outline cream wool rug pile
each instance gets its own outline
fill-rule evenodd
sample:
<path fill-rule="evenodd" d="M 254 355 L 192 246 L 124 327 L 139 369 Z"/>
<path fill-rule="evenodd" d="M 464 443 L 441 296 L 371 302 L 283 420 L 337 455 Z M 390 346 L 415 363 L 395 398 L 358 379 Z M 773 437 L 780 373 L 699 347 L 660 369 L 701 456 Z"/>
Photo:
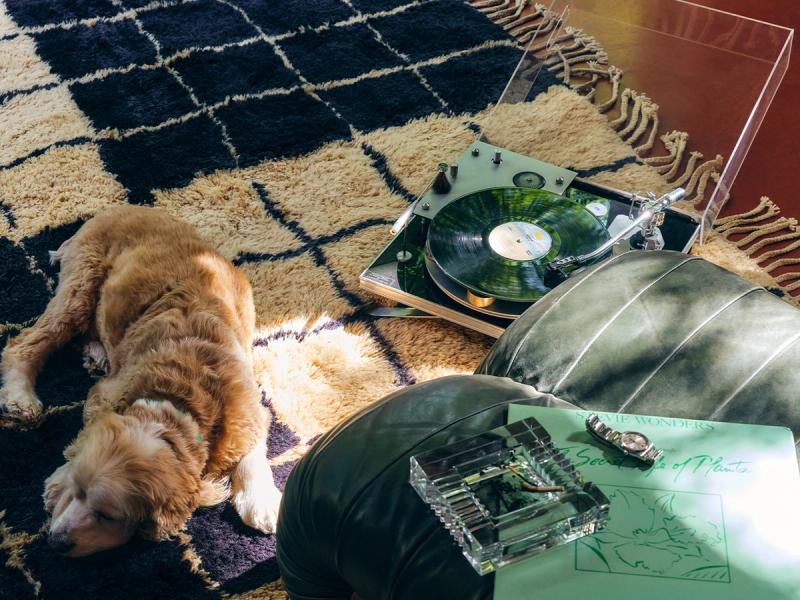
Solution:
<path fill-rule="evenodd" d="M 597 59 L 597 43 L 576 32 L 569 41 L 587 64 L 573 63 L 567 81 L 557 60 L 539 77 L 532 102 L 489 109 L 511 74 L 533 22 L 554 18 L 545 11 L 515 28 L 511 1 L 468 4 L 457 0 L 292 0 L 275 10 L 267 0 L 102 0 L 60 1 L 0 0 L 0 346 L 38 317 L 58 282 L 46 254 L 72 235 L 83 222 L 106 207 L 127 202 L 156 205 L 193 224 L 252 280 L 258 316 L 258 335 L 253 341 L 264 406 L 275 415 L 268 452 L 280 485 L 315 437 L 396 388 L 450 374 L 472 372 L 494 341 L 442 321 L 375 319 L 360 310 L 372 299 L 358 288 L 358 274 L 388 241 L 390 224 L 426 186 L 437 163 L 454 160 L 483 128 L 492 143 L 575 170 L 588 179 L 626 189 L 660 192 L 682 184 L 690 191 L 688 210 L 699 204 L 723 159 L 701 162 L 689 152 L 684 132 L 659 132 L 656 105 L 641 93 L 625 89 L 621 71 Z M 5 421 L 0 429 L 0 565 L 0 590 L 12 597 L 283 597 L 274 556 L 275 538 L 248 530 L 225 505 L 199 511 L 179 539 L 156 545 L 141 543 L 85 560 L 63 559 L 47 550 L 41 531 L 46 519 L 40 497 L 44 478 L 61 462 L 61 451 L 80 428 L 82 400 L 89 385 L 77 342 L 57 353 L 44 368 L 38 391 L 47 415 L 38 429 L 24 431 Z M 794 225 L 766 198 L 752 212 L 724 220 L 708 244 L 693 251 L 774 289 L 791 290 L 792 277 L 775 280 L 750 255 L 773 243 L 795 239 Z M 785 260 L 776 250 L 769 268 Z"/>

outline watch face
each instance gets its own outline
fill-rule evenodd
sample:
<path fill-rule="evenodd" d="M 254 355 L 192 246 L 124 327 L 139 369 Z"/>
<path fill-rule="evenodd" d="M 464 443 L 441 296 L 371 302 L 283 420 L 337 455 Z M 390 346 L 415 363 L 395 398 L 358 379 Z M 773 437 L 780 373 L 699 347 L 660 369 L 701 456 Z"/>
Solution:
<path fill-rule="evenodd" d="M 626 432 L 621 435 L 620 444 L 627 450 L 633 452 L 641 452 L 645 450 L 649 444 L 648 438 L 641 434 L 636 432 Z"/>

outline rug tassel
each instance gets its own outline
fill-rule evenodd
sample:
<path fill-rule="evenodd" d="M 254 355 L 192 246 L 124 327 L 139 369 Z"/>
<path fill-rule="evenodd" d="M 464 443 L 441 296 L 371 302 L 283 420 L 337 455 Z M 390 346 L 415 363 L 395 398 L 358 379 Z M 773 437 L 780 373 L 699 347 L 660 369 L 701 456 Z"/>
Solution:
<path fill-rule="evenodd" d="M 603 51 L 603 49 L 592 36 L 582 36 L 575 39 L 575 42 L 569 46 L 560 46 L 561 50 L 564 57 L 571 59 L 576 58 L 587 53 L 592 52 Z M 556 64 L 558 61 L 548 57 L 544 62 L 549 65 Z"/>
<path fill-rule="evenodd" d="M 684 135 L 680 135 L 665 140 L 663 136 L 662 137 L 671 155 L 671 160 L 664 165 L 656 167 L 656 171 L 662 174 L 668 173 L 674 169 L 676 164 L 678 165 L 682 162 L 688 141 L 688 135 L 683 132 L 675 132 L 678 133 L 684 133 Z M 651 159 L 645 159 L 647 163 L 652 164 L 656 162 Z"/>
<path fill-rule="evenodd" d="M 780 213 L 780 208 L 776 205 L 766 196 L 762 196 L 757 206 L 751 210 L 745 213 L 736 214 L 718 218 L 715 222 L 714 228 L 719 232 L 725 231 L 731 227 L 741 224 L 759 222 L 776 215 Z"/>
<path fill-rule="evenodd" d="M 648 98 L 641 94 L 637 94 L 635 98 L 633 106 L 630 112 L 630 118 L 625 127 L 621 129 L 618 133 L 623 140 L 635 130 L 640 120 L 644 120 L 644 115 L 643 113 L 645 104 Z"/>
<path fill-rule="evenodd" d="M 560 24 L 560 19 L 553 15 L 544 15 L 549 20 L 541 22 L 541 24 L 529 26 L 524 28 L 518 32 L 514 32 L 515 35 L 520 43 L 525 44 L 529 42 L 534 35 L 542 35 L 549 34 L 556 26 Z"/>
<path fill-rule="evenodd" d="M 637 127 L 630 135 L 627 135 L 623 138 L 632 146 L 636 141 L 640 139 L 647 129 L 652 119 L 652 115 L 658 110 L 658 106 L 654 102 L 645 96 L 641 111 L 641 118 Z"/>
<path fill-rule="evenodd" d="M 800 240 L 798 240 L 781 248 L 775 249 L 764 253 L 757 258 L 757 262 L 762 262 L 766 260 L 792 252 L 800 248 Z"/>
<path fill-rule="evenodd" d="M 593 102 L 597 91 L 596 84 L 600 77 L 595 74 L 590 81 L 586 82 L 579 87 L 573 88 L 585 98 L 591 102 Z M 582 89 L 587 86 L 590 86 L 589 91 L 584 93 Z"/>
<path fill-rule="evenodd" d="M 561 50 L 563 55 L 567 56 L 568 54 L 573 55 L 575 51 L 581 50 L 586 47 L 582 43 L 580 38 L 575 38 L 572 44 L 567 46 L 560 44 L 553 44 L 548 52 L 546 57 L 543 62 L 549 66 L 558 62 L 556 55 L 557 50 Z"/>
<path fill-rule="evenodd" d="M 691 151 L 686 166 L 682 175 L 673 181 L 670 181 L 671 185 L 675 187 L 681 187 L 690 181 L 696 171 L 698 161 L 702 160 L 704 156 L 700 151 Z"/>
<path fill-rule="evenodd" d="M 493 12 L 487 15 L 492 21 L 499 25 L 514 19 L 517 18 L 522 11 L 528 4 L 524 0 L 516 0 L 507 8 Z"/>
<path fill-rule="evenodd" d="M 765 225 L 756 223 L 757 224 L 743 225 L 729 228 L 720 233 L 725 239 L 729 239 L 732 235 L 741 234 L 748 234 L 757 231 L 762 231 Z M 782 226 L 777 227 L 775 230 L 780 230 L 785 223 L 784 221 L 775 221 L 770 223 L 770 225 L 774 225 L 777 223 Z"/>
<path fill-rule="evenodd" d="M 619 98 L 620 83 L 623 72 L 621 69 L 615 66 L 610 66 L 607 72 L 612 86 L 611 97 L 606 101 L 596 107 L 599 112 L 604 113 L 611 109 L 615 105 Z"/>
<path fill-rule="evenodd" d="M 776 233 L 785 229 L 793 229 L 797 223 L 797 219 L 787 219 L 782 217 L 775 221 L 758 227 L 749 234 L 739 240 L 733 242 L 735 246 L 742 248 L 755 241 L 761 239 L 759 248 L 752 248 L 749 250 L 757 250 L 767 245 L 761 243 L 765 240 L 770 240 L 773 238 L 765 237 L 773 233 Z M 775 243 L 781 241 L 780 239 L 774 239 Z M 776 236 L 779 238 L 783 236 Z"/>
<path fill-rule="evenodd" d="M 595 62 L 599 64 L 607 64 L 608 59 L 607 55 L 604 51 L 600 50 L 598 51 L 594 51 L 594 54 L 577 56 L 570 58 L 563 58 L 560 62 L 547 67 L 549 71 L 557 74 L 569 65 L 570 66 L 577 64 L 592 62 Z"/>
<path fill-rule="evenodd" d="M 800 279 L 800 272 L 788 272 L 790 273 L 785 273 L 774 277 L 775 281 L 782 284 L 791 281 Z M 800 281 L 795 285 L 800 286 Z"/>
<path fill-rule="evenodd" d="M 785 258 L 772 262 L 769 266 L 763 267 L 765 271 L 769 273 L 778 268 L 783 266 L 796 265 L 800 265 L 800 258 Z M 793 272 L 786 275 L 793 275 L 800 278 L 800 272 Z"/>
<path fill-rule="evenodd" d="M 609 78 L 609 69 L 591 61 L 585 65 L 577 66 L 571 70 L 572 77 L 578 76 L 582 78 L 588 76 L 590 78 L 581 82 L 571 84 L 574 90 L 588 100 L 593 101 L 596 96 L 597 90 L 597 84 L 600 79 Z M 585 90 L 590 87 L 589 91 Z"/>
<path fill-rule="evenodd" d="M 722 168 L 723 164 L 723 156 L 717 155 L 714 159 L 700 165 L 695 170 L 685 187 L 687 197 L 696 190 L 693 200 L 695 204 L 699 203 L 704 196 L 705 190 L 707 186 L 709 178 L 718 175 L 718 170 Z"/>
<path fill-rule="evenodd" d="M 505 10 L 509 7 L 513 5 L 514 0 L 504 0 L 501 2 L 488 7 L 482 8 L 478 8 L 479 11 L 484 13 L 491 19 L 497 13 Z"/>
<path fill-rule="evenodd" d="M 589 87 L 593 88 L 591 92 L 586 94 L 585 97 L 588 97 L 594 93 L 596 85 L 600 78 L 600 75 L 596 73 L 592 73 L 590 79 L 582 83 L 577 84 L 573 85 L 573 89 L 577 92 L 581 92 L 584 88 Z"/>
<path fill-rule="evenodd" d="M 510 32 L 511 30 L 536 21 L 540 21 L 544 15 L 544 11 L 538 10 L 533 13 L 523 15 L 509 22 L 503 24 L 504 31 Z"/>
<path fill-rule="evenodd" d="M 620 115 L 615 119 L 609 122 L 610 126 L 615 129 L 619 128 L 628 118 L 628 104 L 634 92 L 627 87 L 620 96 Z"/>
<path fill-rule="evenodd" d="M 473 8 L 482 12 L 486 12 L 487 9 L 491 9 L 498 6 L 508 2 L 510 0 L 484 0 L 477 2 L 472 2 L 470 3 Z"/>
<path fill-rule="evenodd" d="M 660 123 L 659 118 L 658 105 L 654 103 L 654 110 L 651 118 L 652 126 L 646 141 L 642 144 L 634 148 L 634 150 L 639 157 L 649 152 L 654 146 Z"/>
<path fill-rule="evenodd" d="M 781 281 L 781 287 L 785 292 L 789 293 L 799 288 L 800 288 L 800 281 L 796 281 L 796 282 L 788 285 L 784 285 Z M 800 277 L 800 273 L 798 273 L 797 276 Z"/>
<path fill-rule="evenodd" d="M 766 246 L 781 242 L 800 238 L 800 231 L 794 230 L 791 233 L 762 239 L 751 247 L 745 250 L 746 253 L 752 256 L 756 252 Z M 790 251 L 785 248 L 781 248 L 779 252 L 784 253 Z M 764 257 L 758 257 L 757 260 L 762 260 Z"/>
<path fill-rule="evenodd" d="M 553 44 L 557 44 L 574 38 L 583 34 L 583 30 L 569 27 L 565 28 L 566 33 L 553 40 Z M 529 49 L 529 52 L 536 53 L 546 50 L 548 46 L 548 42 L 546 41 L 534 46 Z M 517 35 L 517 33 L 512 32 L 512 35 Z"/>
<path fill-rule="evenodd" d="M 562 53 L 560 49 L 556 48 L 556 51 L 562 63 L 562 71 L 561 76 L 565 84 L 569 85 L 571 77 L 571 65 L 569 61 Z"/>
<path fill-rule="evenodd" d="M 688 138 L 688 133 L 674 130 L 659 137 L 669 153 L 667 155 L 644 158 L 644 162 L 652 166 L 668 164 L 674 162 L 679 146 L 679 141 L 681 137 Z"/>

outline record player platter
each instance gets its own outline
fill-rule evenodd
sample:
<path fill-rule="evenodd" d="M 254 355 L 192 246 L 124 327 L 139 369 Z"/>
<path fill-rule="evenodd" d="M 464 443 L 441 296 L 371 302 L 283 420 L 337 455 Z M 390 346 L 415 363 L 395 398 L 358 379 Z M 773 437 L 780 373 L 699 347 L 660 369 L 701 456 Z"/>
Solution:
<path fill-rule="evenodd" d="M 560 195 L 540 189 L 517 187 L 503 187 L 482 190 L 462 196 L 441 209 L 431 222 L 427 239 L 430 258 L 443 275 L 465 288 L 469 303 L 474 308 L 481 308 L 481 299 L 487 299 L 486 308 L 496 299 L 512 303 L 533 303 L 550 291 L 544 280 L 548 263 L 558 258 L 588 253 L 603 244 L 609 237 L 606 228 L 587 208 Z M 443 287 L 440 277 L 432 277 L 439 287 Z M 515 310 L 501 310 L 500 313 L 519 313 Z"/>

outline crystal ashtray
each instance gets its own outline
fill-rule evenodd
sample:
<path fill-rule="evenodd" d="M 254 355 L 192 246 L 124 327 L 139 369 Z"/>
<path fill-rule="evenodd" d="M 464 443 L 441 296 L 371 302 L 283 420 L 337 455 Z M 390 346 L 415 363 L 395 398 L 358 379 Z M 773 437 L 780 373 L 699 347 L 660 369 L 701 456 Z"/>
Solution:
<path fill-rule="evenodd" d="M 609 500 L 595 484 L 585 481 L 575 467 L 554 445 L 549 434 L 535 418 L 526 418 L 469 438 L 411 457 L 410 483 L 420 496 L 432 509 L 461 547 L 464 555 L 477 572 L 483 575 L 558 545 L 564 544 L 603 529 L 608 521 Z"/>

